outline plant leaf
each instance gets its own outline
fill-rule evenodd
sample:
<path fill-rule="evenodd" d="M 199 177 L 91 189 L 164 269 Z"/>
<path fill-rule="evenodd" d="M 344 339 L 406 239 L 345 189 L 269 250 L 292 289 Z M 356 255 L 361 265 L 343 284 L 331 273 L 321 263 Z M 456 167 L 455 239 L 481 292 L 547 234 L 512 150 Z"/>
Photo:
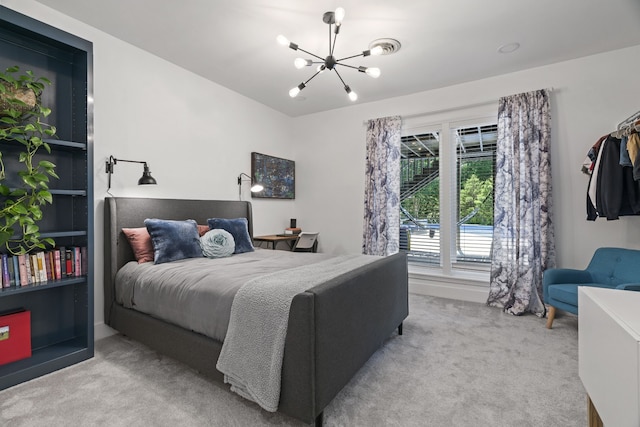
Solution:
<path fill-rule="evenodd" d="M 42 190 L 38 192 L 38 197 L 42 199 L 51 204 L 53 201 L 51 193 L 48 191 Z"/>

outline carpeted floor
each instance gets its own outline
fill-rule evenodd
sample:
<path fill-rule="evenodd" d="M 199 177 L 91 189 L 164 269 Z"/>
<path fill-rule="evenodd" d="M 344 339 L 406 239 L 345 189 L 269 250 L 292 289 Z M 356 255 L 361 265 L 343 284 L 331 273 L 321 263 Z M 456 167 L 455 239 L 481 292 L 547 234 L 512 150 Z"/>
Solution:
<path fill-rule="evenodd" d="M 485 305 L 423 296 L 410 295 L 410 317 L 404 322 L 404 336 L 393 335 L 325 409 L 325 426 L 520 426 L 572 427 L 586 425 L 586 395 L 578 375 L 577 317 L 570 315 L 559 317 L 550 331 L 545 328 L 545 321 L 532 315 L 515 317 Z M 0 426 L 275 426 L 303 426 L 301 422 L 279 414 L 268 413 L 228 391 L 227 386 L 204 378 L 182 364 L 162 356 L 135 342 L 118 335 L 96 342 L 96 358 L 0 392 Z"/>

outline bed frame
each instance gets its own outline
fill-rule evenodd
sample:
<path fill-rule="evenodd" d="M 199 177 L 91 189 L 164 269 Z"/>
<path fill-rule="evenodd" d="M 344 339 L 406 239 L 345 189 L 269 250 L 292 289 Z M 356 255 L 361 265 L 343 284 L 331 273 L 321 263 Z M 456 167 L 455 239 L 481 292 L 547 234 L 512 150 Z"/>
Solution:
<path fill-rule="evenodd" d="M 408 314 L 408 281 L 406 255 L 396 254 L 364 266 L 296 295 L 292 301 L 284 355 L 279 411 L 308 423 L 322 424 L 322 411 L 378 348 L 397 330 L 402 335 L 402 323 Z M 215 367 L 222 346 L 222 342 L 124 307 L 116 302 L 114 279 L 118 269 L 128 262 L 135 259 L 129 244 L 121 230 L 124 227 L 141 227 L 145 218 L 194 219 L 199 224 L 207 224 L 207 218 L 248 218 L 249 233 L 253 236 L 251 203 L 242 201 L 227 201 L 133 198 L 104 198 L 104 318 L 107 325 L 159 352 L 183 362 L 209 377 L 222 381 L 224 377 Z"/>

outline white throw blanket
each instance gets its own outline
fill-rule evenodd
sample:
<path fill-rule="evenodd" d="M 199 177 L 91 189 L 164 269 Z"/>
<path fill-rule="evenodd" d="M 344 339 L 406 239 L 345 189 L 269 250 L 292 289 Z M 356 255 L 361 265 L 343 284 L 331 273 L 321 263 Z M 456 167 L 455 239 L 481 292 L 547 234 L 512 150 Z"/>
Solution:
<path fill-rule="evenodd" d="M 290 305 L 295 295 L 356 268 L 380 259 L 380 257 L 365 255 L 355 255 L 330 259 L 306 266 L 289 269 L 250 280 L 239 289 L 232 304 L 229 326 L 216 367 L 224 376 L 225 383 L 230 383 L 232 391 L 259 404 L 265 410 L 273 412 L 277 411 L 280 396 L 281 372 Z"/>

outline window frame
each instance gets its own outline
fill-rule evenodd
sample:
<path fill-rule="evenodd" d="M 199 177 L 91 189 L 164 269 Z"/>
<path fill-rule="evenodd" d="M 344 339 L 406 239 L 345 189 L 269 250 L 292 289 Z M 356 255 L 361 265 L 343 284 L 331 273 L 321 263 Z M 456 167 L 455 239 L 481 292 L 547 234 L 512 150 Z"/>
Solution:
<path fill-rule="evenodd" d="M 463 107 L 420 115 L 412 116 L 404 120 L 401 136 L 407 136 L 425 133 L 437 132 L 439 136 L 440 200 L 440 265 L 430 264 L 409 258 L 409 264 L 423 271 L 427 270 L 439 275 L 451 277 L 470 276 L 477 277 L 479 273 L 482 277 L 490 271 L 490 264 L 478 264 L 461 261 L 456 263 L 456 237 L 457 211 L 456 206 L 458 202 L 456 169 L 457 165 L 456 141 L 452 138 L 456 128 L 475 126 L 482 126 L 497 123 L 497 101 L 468 107 Z"/>

